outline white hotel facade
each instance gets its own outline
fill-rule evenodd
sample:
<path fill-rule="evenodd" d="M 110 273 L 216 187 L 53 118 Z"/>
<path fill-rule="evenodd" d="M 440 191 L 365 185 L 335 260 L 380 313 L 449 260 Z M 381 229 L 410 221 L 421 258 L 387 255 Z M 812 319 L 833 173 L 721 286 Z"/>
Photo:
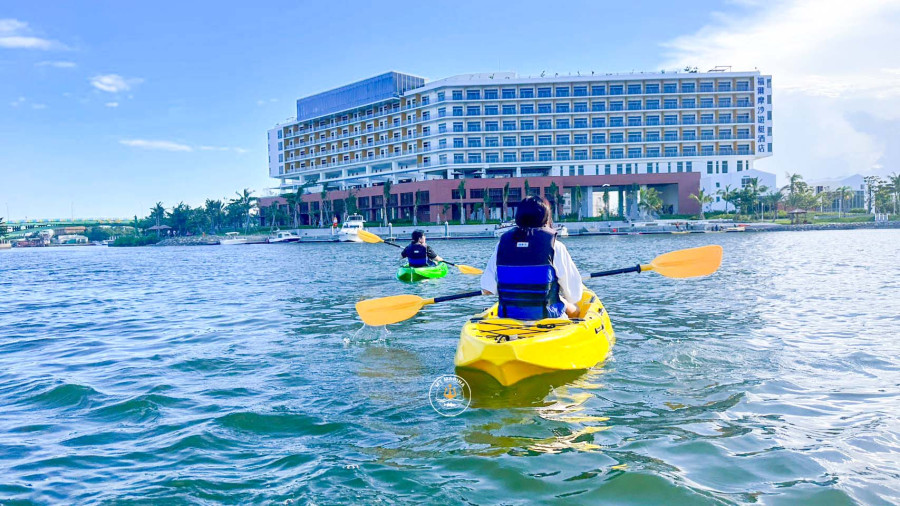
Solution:
<path fill-rule="evenodd" d="M 753 169 L 755 161 L 773 154 L 771 77 L 757 72 L 712 72 L 642 73 L 580 76 L 520 77 L 513 73 L 468 74 L 427 82 L 421 77 L 391 72 L 297 100 L 297 116 L 268 130 L 269 176 L 279 180 L 279 189 L 290 190 L 305 184 L 336 189 L 359 188 L 376 185 L 389 179 L 394 183 L 440 179 L 700 173 L 700 184 L 710 195 L 727 185 L 737 188 L 750 177 L 760 177 L 760 183 L 774 188 L 774 175 Z M 709 207 L 721 210 L 724 202 Z"/>

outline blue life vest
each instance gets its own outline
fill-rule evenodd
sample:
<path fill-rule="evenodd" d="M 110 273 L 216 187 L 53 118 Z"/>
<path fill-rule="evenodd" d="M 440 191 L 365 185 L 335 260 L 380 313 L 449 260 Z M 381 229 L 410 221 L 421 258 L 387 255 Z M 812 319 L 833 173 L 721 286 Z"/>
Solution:
<path fill-rule="evenodd" d="M 497 316 L 522 320 L 538 320 L 544 318 L 560 317 L 565 314 L 565 304 L 560 300 L 558 279 L 552 265 L 554 254 L 555 232 L 545 228 L 521 228 L 517 227 L 501 236 L 497 252 L 497 277 L 499 302 Z"/>
<path fill-rule="evenodd" d="M 428 265 L 427 247 L 417 243 L 410 243 L 404 250 L 409 266 L 414 267 L 423 267 Z"/>

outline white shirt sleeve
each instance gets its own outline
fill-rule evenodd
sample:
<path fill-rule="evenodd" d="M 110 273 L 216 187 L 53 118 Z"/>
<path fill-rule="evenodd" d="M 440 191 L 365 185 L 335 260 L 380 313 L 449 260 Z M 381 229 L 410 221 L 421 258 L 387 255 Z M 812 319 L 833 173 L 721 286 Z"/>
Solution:
<path fill-rule="evenodd" d="M 481 289 L 488 291 L 495 295 L 498 293 L 497 280 L 497 249 L 496 247 L 488 263 L 484 270 L 481 279 Z"/>
<path fill-rule="evenodd" d="M 557 276 L 560 289 L 560 297 L 572 304 L 578 304 L 581 300 L 583 293 L 583 285 L 581 276 L 565 245 L 558 241 L 555 241 L 554 252 L 553 267 Z"/>

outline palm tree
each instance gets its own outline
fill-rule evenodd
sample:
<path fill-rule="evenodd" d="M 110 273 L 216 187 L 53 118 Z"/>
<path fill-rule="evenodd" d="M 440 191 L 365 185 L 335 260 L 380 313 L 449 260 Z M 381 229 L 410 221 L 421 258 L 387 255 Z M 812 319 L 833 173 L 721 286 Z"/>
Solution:
<path fill-rule="evenodd" d="M 418 225 L 417 219 L 418 209 L 420 202 L 420 191 L 413 191 L 413 202 L 412 219 L 412 223 L 414 227 Z"/>
<path fill-rule="evenodd" d="M 489 192 L 487 188 L 483 189 L 482 204 L 482 224 L 485 224 L 487 220 L 489 212 L 489 208 L 490 200 Z"/>
<path fill-rule="evenodd" d="M 770 206 L 773 211 L 773 220 L 777 219 L 778 204 L 784 199 L 784 195 L 783 190 L 777 190 L 777 191 L 764 195 L 763 197 L 766 203 Z"/>
<path fill-rule="evenodd" d="M 163 220 L 165 216 L 166 211 L 161 202 L 157 202 L 155 206 L 150 210 L 150 215 L 151 219 L 154 219 L 157 227 L 161 226 L 161 220 Z M 159 237 L 159 228 L 156 229 L 157 237 Z"/>
<path fill-rule="evenodd" d="M 704 189 L 700 188 L 697 194 L 691 194 L 690 198 L 694 200 L 699 204 L 700 208 L 699 217 L 698 215 L 699 220 L 705 220 L 704 207 L 705 205 L 710 204 L 714 201 L 713 197 L 710 195 L 705 193 Z"/>
<path fill-rule="evenodd" d="M 252 196 L 253 192 L 246 188 L 241 192 L 236 192 L 237 198 L 231 201 L 236 204 L 242 215 L 246 217 L 245 226 L 245 230 L 249 229 L 250 221 L 250 212 L 254 204 L 258 199 Z"/>
<path fill-rule="evenodd" d="M 731 185 L 725 185 L 724 189 L 721 189 L 716 193 L 721 196 L 722 200 L 725 201 L 725 212 L 727 215 L 728 209 L 728 204 L 733 201 L 735 192 L 731 189 Z"/>
<path fill-rule="evenodd" d="M 639 190 L 639 196 L 640 200 L 639 207 L 649 214 L 651 215 L 657 213 L 663 205 L 662 200 L 658 192 L 655 188 L 643 188 Z"/>
<path fill-rule="evenodd" d="M 460 201 L 460 221 L 461 225 L 465 225 L 465 206 L 464 202 L 465 196 L 465 179 L 461 179 L 458 186 L 458 190 Z"/>
<path fill-rule="evenodd" d="M 504 186 L 502 194 L 502 213 L 501 220 L 504 221 L 508 218 L 508 200 L 510 192 L 510 184 L 508 181 Z"/>
<path fill-rule="evenodd" d="M 843 215 L 843 203 L 851 193 L 853 189 L 848 186 L 842 186 L 834 190 L 838 197 L 839 209 L 838 211 L 840 219 Z"/>
<path fill-rule="evenodd" d="M 559 222 L 559 215 L 558 210 L 560 206 L 560 191 L 558 186 L 555 182 L 551 182 L 548 191 L 550 199 L 552 199 L 553 217 L 554 222 Z"/>
<path fill-rule="evenodd" d="M 216 233 L 221 224 L 224 213 L 224 206 L 222 200 L 215 200 L 207 199 L 204 208 L 204 213 L 210 227 L 210 233 Z"/>
<path fill-rule="evenodd" d="M 285 201 L 291 213 L 294 228 L 298 228 L 298 217 L 297 213 L 300 200 L 302 197 L 299 191 L 295 192 L 284 194 Z"/>
<path fill-rule="evenodd" d="M 1 216 L 0 219 L 0 238 L 4 237 L 8 234 L 8 230 L 3 218 Z"/>
<path fill-rule="evenodd" d="M 320 214 L 319 223 L 319 228 L 325 227 L 325 221 L 326 207 L 328 194 L 328 190 L 327 185 L 323 184 L 322 189 L 320 193 L 320 197 L 319 216 Z"/>
<path fill-rule="evenodd" d="M 388 204 L 390 199 L 391 193 L 392 182 L 389 178 L 384 182 L 383 189 L 383 225 L 386 227 L 388 224 Z"/>
<path fill-rule="evenodd" d="M 610 215 L 609 210 L 610 201 L 609 192 L 609 187 L 604 185 L 603 190 L 603 198 L 605 219 L 609 220 Z"/>
<path fill-rule="evenodd" d="M 575 210 L 576 208 L 577 218 L 581 222 L 583 213 L 582 209 L 582 205 L 584 200 L 584 190 L 582 186 L 575 186 L 571 191 L 571 195 L 572 205 Z"/>
<path fill-rule="evenodd" d="M 893 189 L 893 203 L 894 215 L 898 214 L 898 204 L 900 204 L 900 174 L 895 172 L 888 176 L 888 180 Z"/>
<path fill-rule="evenodd" d="M 348 191 L 348 195 L 345 199 L 345 221 L 349 215 L 358 214 L 358 202 L 356 194 L 351 187 Z"/>
<path fill-rule="evenodd" d="M 527 179 L 525 179 L 524 184 L 524 197 L 531 195 L 531 188 L 529 183 Z"/>
<path fill-rule="evenodd" d="M 803 179 L 801 175 L 796 173 L 792 174 L 790 173 L 786 173 L 786 176 L 789 182 L 790 183 L 783 188 L 788 190 L 788 197 L 792 198 L 798 189 L 799 183 L 801 183 Z"/>

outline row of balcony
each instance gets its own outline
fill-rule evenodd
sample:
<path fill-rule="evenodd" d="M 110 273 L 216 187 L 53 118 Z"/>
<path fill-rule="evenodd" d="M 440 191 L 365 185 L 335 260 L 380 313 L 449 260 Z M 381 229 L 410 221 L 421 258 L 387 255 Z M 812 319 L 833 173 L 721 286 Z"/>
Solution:
<path fill-rule="evenodd" d="M 709 85 L 691 86 L 682 85 L 680 91 L 675 87 L 669 87 L 665 86 L 648 89 L 608 88 L 604 86 L 582 86 L 572 89 L 571 93 L 569 87 L 548 87 L 538 88 L 536 94 L 531 86 L 519 90 L 518 94 L 506 92 L 493 93 L 489 96 L 480 94 L 470 94 L 468 90 L 451 90 L 450 101 L 502 100 L 519 99 L 604 97 L 613 96 L 674 95 L 704 93 L 737 93 L 754 91 L 753 86 L 749 83 L 732 87 L 729 83 L 722 83 L 718 86 Z M 437 102 L 447 101 L 447 96 L 445 91 L 443 97 L 438 95 Z M 522 91 L 526 91 L 524 97 Z"/>

